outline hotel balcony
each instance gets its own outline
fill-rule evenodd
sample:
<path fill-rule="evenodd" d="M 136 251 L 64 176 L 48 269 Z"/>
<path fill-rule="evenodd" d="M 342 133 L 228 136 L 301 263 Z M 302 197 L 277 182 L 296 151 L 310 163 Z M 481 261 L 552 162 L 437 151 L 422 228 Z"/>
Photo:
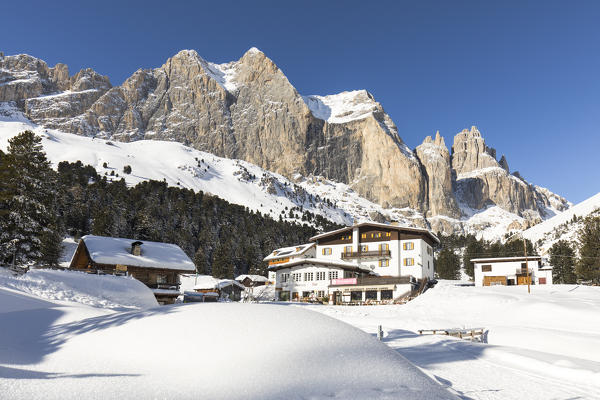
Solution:
<path fill-rule="evenodd" d="M 342 252 L 342 259 L 352 259 L 375 258 L 390 258 L 391 254 L 390 250 L 378 250 L 374 251 L 369 251 L 347 252 Z"/>

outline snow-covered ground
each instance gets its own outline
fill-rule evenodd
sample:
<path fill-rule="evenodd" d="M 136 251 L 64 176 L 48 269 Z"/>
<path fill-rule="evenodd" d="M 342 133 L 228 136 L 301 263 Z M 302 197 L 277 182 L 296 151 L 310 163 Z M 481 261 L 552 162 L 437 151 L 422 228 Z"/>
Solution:
<path fill-rule="evenodd" d="M 441 281 L 437 286 L 406 305 L 350 307 L 309 305 L 304 307 L 336 318 L 374 334 L 380 324 L 384 331 L 384 342 L 466 399 L 600 399 L 600 292 L 600 288 L 572 285 L 534 286 L 530 295 L 525 286 L 477 288 L 455 281 Z M 473 343 L 445 336 L 417 335 L 418 329 L 486 328 L 485 343 Z"/>
<path fill-rule="evenodd" d="M 43 299 L 0 284 L 0 398 L 5 399 L 101 399 L 132 398 L 189 399 L 196 398 L 219 399 L 351 399 L 451 399 L 455 397 L 396 352 L 360 330 L 318 313 L 283 305 L 226 303 L 184 304 L 127 312 Z"/>
<path fill-rule="evenodd" d="M 21 291 L 48 300 L 69 301 L 106 309 L 144 309 L 158 306 L 156 299 L 148 287 L 139 281 L 130 277 L 107 275 L 93 275 L 82 272 L 55 270 L 32 270 L 21 276 L 15 276 L 12 272 L 0 267 L 0 287 L 8 288 Z"/>

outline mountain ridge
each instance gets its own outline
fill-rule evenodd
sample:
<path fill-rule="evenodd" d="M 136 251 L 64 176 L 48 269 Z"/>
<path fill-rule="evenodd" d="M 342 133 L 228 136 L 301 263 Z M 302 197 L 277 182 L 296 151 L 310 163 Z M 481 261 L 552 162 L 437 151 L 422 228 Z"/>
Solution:
<path fill-rule="evenodd" d="M 411 209 L 422 215 L 433 231 L 460 231 L 462 219 L 472 214 L 497 206 L 519 217 L 517 222 L 523 229 L 569 207 L 567 200 L 510 174 L 506 157 L 496 161 L 495 149 L 488 147 L 476 127 L 457 133 L 449 150 L 442 139 L 427 139 L 413 151 L 403 142 L 394 123 L 374 97 L 364 89 L 326 96 L 301 96 L 273 61 L 257 48 L 251 48 L 237 61 L 219 64 L 206 61 L 194 50 L 182 50 L 157 69 L 139 69 L 120 86 L 112 87 L 107 79 L 89 69 L 71 77 L 63 63 L 52 68 L 31 56 L 8 56 L 0 58 L 0 102 L 13 102 L 28 119 L 43 127 L 83 135 L 127 142 L 145 139 L 174 141 L 226 158 L 241 159 L 291 179 L 298 175 L 306 178 L 314 176 L 345 184 L 364 198 L 386 209 Z"/>

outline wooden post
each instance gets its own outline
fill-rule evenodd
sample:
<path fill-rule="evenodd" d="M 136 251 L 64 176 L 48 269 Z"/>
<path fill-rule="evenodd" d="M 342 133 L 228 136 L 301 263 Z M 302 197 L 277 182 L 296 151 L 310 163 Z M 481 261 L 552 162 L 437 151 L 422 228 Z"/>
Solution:
<path fill-rule="evenodd" d="M 380 324 L 378 327 L 378 340 L 381 341 L 383 337 L 383 334 L 382 327 Z"/>
<path fill-rule="evenodd" d="M 526 277 L 528 285 L 528 292 L 530 295 L 530 282 L 531 280 L 529 272 L 528 264 L 527 251 L 526 246 L 526 242 L 524 236 L 522 236 L 523 244 L 524 248 L 524 252 L 526 265 Z"/>

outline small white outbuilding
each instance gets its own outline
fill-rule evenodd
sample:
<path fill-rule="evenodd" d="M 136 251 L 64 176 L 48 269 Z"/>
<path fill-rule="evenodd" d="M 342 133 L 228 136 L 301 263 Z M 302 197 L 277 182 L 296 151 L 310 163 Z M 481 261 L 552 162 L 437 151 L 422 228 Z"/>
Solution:
<path fill-rule="evenodd" d="M 469 260 L 474 264 L 474 276 L 475 286 L 514 285 L 527 285 L 530 278 L 530 284 L 545 285 L 552 284 L 552 267 L 548 265 L 543 265 L 543 259 L 539 256 L 530 256 L 528 257 L 515 257 L 483 258 L 473 259 Z"/>

